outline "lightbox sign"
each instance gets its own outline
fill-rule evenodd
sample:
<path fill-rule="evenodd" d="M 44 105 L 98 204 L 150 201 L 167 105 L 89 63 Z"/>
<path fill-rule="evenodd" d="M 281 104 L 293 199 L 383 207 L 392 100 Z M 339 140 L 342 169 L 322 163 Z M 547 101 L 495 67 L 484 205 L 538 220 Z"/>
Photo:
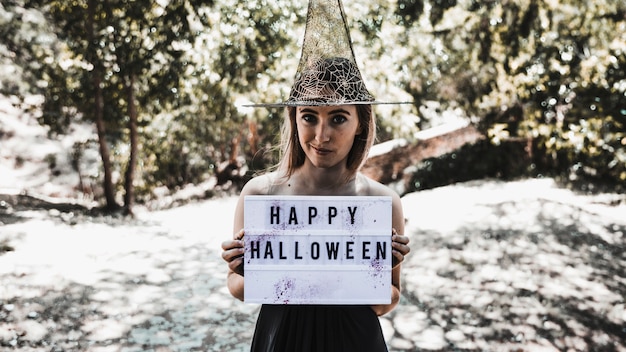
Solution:
<path fill-rule="evenodd" d="M 391 250 L 392 212 L 391 197 L 349 196 L 246 196 L 244 200 L 244 217 L 245 243 L 244 266 L 245 273 L 244 288 L 244 301 L 252 303 L 285 304 L 388 304 L 391 300 Z"/>

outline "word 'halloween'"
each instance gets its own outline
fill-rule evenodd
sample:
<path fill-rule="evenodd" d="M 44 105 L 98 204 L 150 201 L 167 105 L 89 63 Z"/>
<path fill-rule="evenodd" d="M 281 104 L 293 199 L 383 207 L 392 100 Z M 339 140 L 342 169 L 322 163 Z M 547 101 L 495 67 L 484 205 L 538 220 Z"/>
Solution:
<path fill-rule="evenodd" d="M 318 216 L 320 212 L 316 206 L 309 206 L 305 215 L 300 214 L 300 218 L 298 215 L 298 208 L 292 206 L 289 210 L 283 209 L 279 206 L 271 206 L 269 216 L 271 225 L 281 225 L 279 224 L 297 225 L 301 224 L 301 219 L 306 219 L 309 225 L 321 221 L 327 221 L 330 226 L 338 215 L 338 209 L 334 206 L 328 206 L 322 210 L 327 210 L 325 216 Z M 352 207 L 348 205 L 347 209 L 350 219 L 350 224 L 355 224 L 355 217 L 357 209 L 357 206 Z"/>
<path fill-rule="evenodd" d="M 317 260 L 327 260 L 331 261 L 340 260 L 352 260 L 356 259 L 367 260 L 373 259 L 378 260 L 385 260 L 387 257 L 387 241 L 363 241 L 359 242 L 351 241 L 342 242 L 338 241 L 312 241 L 306 244 L 299 241 L 288 242 L 286 241 L 269 241 L 251 240 L 249 246 L 250 256 L 250 260 L 260 259 L 281 260 L 293 259 L 298 260 L 308 259 Z"/>

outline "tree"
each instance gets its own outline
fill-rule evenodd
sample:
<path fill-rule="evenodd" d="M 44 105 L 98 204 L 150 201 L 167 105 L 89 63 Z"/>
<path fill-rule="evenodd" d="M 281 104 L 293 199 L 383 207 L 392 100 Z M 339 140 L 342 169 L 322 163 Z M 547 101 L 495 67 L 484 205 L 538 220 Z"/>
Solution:
<path fill-rule="evenodd" d="M 400 58 L 416 75 L 404 84 L 417 100 L 440 100 L 451 106 L 460 106 L 471 115 L 481 117 L 480 127 L 495 140 L 517 136 L 534 138 L 537 150 L 542 156 L 537 172 L 569 173 L 568 177 L 597 175 L 598 180 L 621 183 L 626 180 L 625 134 L 626 112 L 623 108 L 626 104 L 626 54 L 623 49 L 626 44 L 626 5 L 622 2 L 609 1 L 581 2 L 573 0 L 544 2 L 536 0 L 488 1 L 430 1 L 431 8 L 428 12 L 422 1 L 404 0 L 398 2 L 399 23 L 407 28 L 407 35 L 399 37 L 398 44 L 412 47 L 411 56 Z M 419 34 L 420 41 L 413 40 Z"/>
<path fill-rule="evenodd" d="M 199 31 L 187 57 L 192 64 L 187 72 L 187 80 L 181 88 L 177 104 L 168 108 L 168 113 L 156 117 L 159 122 L 149 125 L 155 136 L 149 143 L 149 159 L 154 160 L 151 179 L 170 188 L 175 188 L 190 182 L 197 183 L 206 175 L 206 169 L 216 170 L 222 165 L 233 162 L 244 155 L 251 167 L 263 169 L 274 156 L 272 152 L 265 153 L 266 145 L 274 143 L 281 120 L 281 111 L 262 109 L 245 109 L 240 106 L 246 102 L 274 102 L 284 98 L 295 71 L 299 54 L 295 33 L 303 28 L 304 18 L 296 14 L 306 11 L 305 4 L 286 0 L 272 1 L 244 1 L 227 0 L 215 4 L 210 10 L 205 8 L 197 11 L 205 25 L 204 30 Z M 256 144 L 248 144 L 247 140 L 257 140 Z"/>
<path fill-rule="evenodd" d="M 153 188 L 164 186 L 172 190 L 205 180 L 221 165 L 244 158 L 257 170 L 275 160 L 276 151 L 268 146 L 276 143 L 282 110 L 244 109 L 240 103 L 281 101 L 288 95 L 300 54 L 299 40 L 304 30 L 306 3 L 283 0 L 224 1 L 174 0 L 145 4 L 127 0 L 77 1 L 22 0 L 6 3 L 13 16 L 0 24 L 0 31 L 7 36 L 11 54 L 22 59 L 27 85 L 46 96 L 41 122 L 51 125 L 53 132 L 62 132 L 71 120 L 82 118 L 93 122 L 97 130 L 103 166 L 103 187 L 107 204 L 114 209 L 121 198 L 129 212 L 135 200 L 148 199 Z M 606 0 L 582 4 L 573 0 L 543 2 L 536 0 L 400 0 L 393 2 L 344 1 L 357 59 L 369 88 L 380 101 L 415 100 L 415 105 L 377 105 L 381 140 L 397 137 L 410 138 L 417 129 L 428 126 L 428 121 L 414 111 L 429 101 L 441 102 L 443 107 L 465 111 L 495 143 L 502 138 L 534 138 L 538 164 L 535 173 L 560 172 L 574 176 L 595 174 L 613 180 L 626 180 L 625 125 L 625 11 L 623 3 Z M 24 11 L 36 10 L 46 14 L 50 27 L 21 21 Z M 32 25 L 40 35 L 30 36 L 26 46 L 20 26 Z M 117 198 L 118 189 L 124 188 L 124 197 Z"/>
<path fill-rule="evenodd" d="M 124 207 L 126 212 L 131 213 L 134 199 L 134 180 L 139 144 L 140 125 L 150 122 L 150 116 L 140 113 L 138 106 L 145 107 L 147 111 L 158 111 L 168 102 L 176 99 L 187 63 L 183 58 L 184 51 L 194 36 L 190 29 L 188 18 L 201 1 L 170 1 L 164 7 L 155 2 L 147 9 L 132 2 L 112 0 L 101 1 L 87 0 L 70 2 L 60 1 L 45 2 L 34 0 L 26 5 L 44 9 L 56 29 L 56 35 L 65 44 L 69 54 L 68 62 L 60 63 L 55 60 L 44 60 L 50 63 L 47 72 L 54 73 L 43 76 L 50 82 L 50 89 L 44 90 L 47 106 L 43 114 L 62 114 L 69 105 L 75 107 L 84 117 L 94 121 L 97 131 L 104 172 L 103 188 L 108 209 L 112 210 L 118 207 L 112 173 L 113 167 L 108 145 L 127 138 L 130 146 L 126 163 Z M 65 89 L 66 104 L 56 104 L 53 93 Z M 67 89 L 68 82 L 73 82 L 77 89 Z M 203 1 L 203 5 L 210 6 L 210 2 Z"/>

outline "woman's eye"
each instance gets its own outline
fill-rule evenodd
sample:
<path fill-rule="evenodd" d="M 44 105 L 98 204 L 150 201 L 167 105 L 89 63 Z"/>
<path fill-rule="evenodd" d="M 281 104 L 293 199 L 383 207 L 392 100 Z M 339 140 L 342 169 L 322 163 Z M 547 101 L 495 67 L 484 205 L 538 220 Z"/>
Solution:
<path fill-rule="evenodd" d="M 343 123 L 347 121 L 347 119 L 346 117 L 341 115 L 336 115 L 338 116 L 334 116 L 332 120 L 334 124 L 339 124 Z"/>
<path fill-rule="evenodd" d="M 302 115 L 302 117 L 301 117 L 303 121 L 311 123 L 316 121 L 316 117 L 314 115 L 308 114 L 304 114 L 306 115 Z"/>

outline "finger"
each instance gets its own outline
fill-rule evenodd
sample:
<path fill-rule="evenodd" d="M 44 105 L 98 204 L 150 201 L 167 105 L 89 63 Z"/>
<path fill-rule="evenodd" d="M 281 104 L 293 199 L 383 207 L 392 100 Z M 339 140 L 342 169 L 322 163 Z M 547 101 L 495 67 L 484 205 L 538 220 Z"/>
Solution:
<path fill-rule="evenodd" d="M 223 260 L 224 260 L 229 263 L 232 259 L 232 255 L 231 250 L 226 250 L 222 252 L 222 256 Z"/>
<path fill-rule="evenodd" d="M 243 264 L 243 258 L 241 257 L 237 257 L 228 263 L 228 266 L 231 270 L 236 271 L 235 269 L 239 266 Z"/>
<path fill-rule="evenodd" d="M 222 242 L 222 248 L 224 251 L 229 250 L 236 248 L 243 248 L 244 246 L 244 242 L 240 240 L 229 240 Z"/>
<path fill-rule="evenodd" d="M 403 254 L 399 252 L 394 250 L 393 252 L 392 250 L 393 258 L 392 267 L 394 268 L 398 266 L 401 262 L 403 262 L 405 257 L 404 256 Z"/>
<path fill-rule="evenodd" d="M 394 248 L 398 248 L 409 247 L 408 245 L 409 241 L 408 238 L 401 238 L 404 236 L 399 236 L 396 238 L 392 239 L 392 245 Z"/>
<path fill-rule="evenodd" d="M 239 257 L 243 256 L 245 251 L 243 247 L 236 247 L 223 251 L 222 253 L 222 257 L 225 261 L 230 262 Z"/>
<path fill-rule="evenodd" d="M 244 264 L 243 257 L 239 257 L 228 263 L 228 265 L 230 270 L 238 274 L 243 276 L 244 274 Z"/>
<path fill-rule="evenodd" d="M 404 244 L 408 244 L 409 242 L 410 241 L 408 236 L 398 235 L 399 234 L 394 234 L 392 237 L 392 241 Z"/>
<path fill-rule="evenodd" d="M 392 246 L 392 250 L 395 251 L 396 251 L 402 255 L 402 256 L 406 256 L 410 251 L 410 247 L 409 246 L 397 243 L 394 243 Z"/>
<path fill-rule="evenodd" d="M 233 241 L 231 240 L 226 241 L 222 242 L 221 246 L 224 251 L 231 249 L 234 246 L 232 245 Z"/>
<path fill-rule="evenodd" d="M 404 260 L 404 256 L 405 256 L 410 252 L 410 248 L 408 245 L 408 241 L 409 243 L 408 237 L 404 236 L 396 236 L 395 240 L 393 241 L 392 242 L 392 251 L 395 256 L 396 252 L 403 257 L 399 258 L 399 259 Z"/>
<path fill-rule="evenodd" d="M 244 235 L 244 230 L 242 229 L 240 230 L 236 233 L 234 235 L 234 239 L 239 240 L 243 239 Z"/>
<path fill-rule="evenodd" d="M 401 250 L 400 250 L 393 248 L 392 249 L 392 255 L 399 258 L 400 259 L 404 259 L 404 258 L 406 255 L 406 253 Z"/>

